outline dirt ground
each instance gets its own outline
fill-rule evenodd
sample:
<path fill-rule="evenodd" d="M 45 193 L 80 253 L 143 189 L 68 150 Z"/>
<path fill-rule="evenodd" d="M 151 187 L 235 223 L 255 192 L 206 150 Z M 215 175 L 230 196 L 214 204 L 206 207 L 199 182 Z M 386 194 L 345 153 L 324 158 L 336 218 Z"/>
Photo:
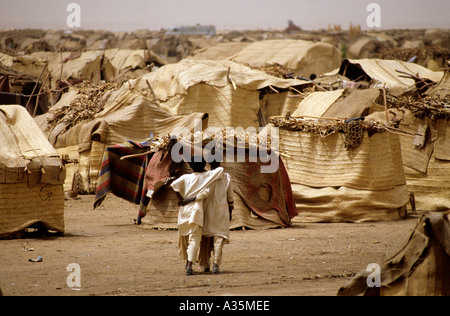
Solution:
<path fill-rule="evenodd" d="M 100 296 L 119 295 L 182 296 L 187 295 L 204 296 L 239 295 L 262 296 L 335 296 L 339 288 L 370 263 L 382 264 L 385 259 L 394 254 L 405 244 L 417 221 L 417 216 L 392 222 L 354 223 L 300 223 L 294 220 L 293 227 L 285 229 L 231 231 L 230 243 L 224 247 L 224 261 L 221 267 L 222 273 L 216 276 L 196 269 L 193 276 L 185 277 L 184 262 L 178 257 L 177 250 L 178 235 L 176 230 L 153 230 L 134 225 L 137 207 L 110 194 L 99 209 L 93 210 L 93 196 L 82 196 L 77 200 L 65 201 L 65 220 L 66 230 L 64 236 L 4 240 L 0 240 L 0 285 L 5 296 L 43 295 L 56 296 L 96 295 Z M 65 268 L 72 262 L 80 266 L 81 288 L 72 288 L 67 285 L 67 279 L 72 271 Z M 29 262 L 40 256 L 43 262 Z"/>

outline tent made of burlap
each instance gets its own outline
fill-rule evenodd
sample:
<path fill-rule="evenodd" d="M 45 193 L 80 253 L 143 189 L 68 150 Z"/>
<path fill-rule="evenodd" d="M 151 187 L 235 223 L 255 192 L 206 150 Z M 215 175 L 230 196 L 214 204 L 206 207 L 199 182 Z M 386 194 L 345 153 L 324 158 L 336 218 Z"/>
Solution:
<path fill-rule="evenodd" d="M 283 79 L 271 76 L 264 72 L 230 61 L 190 60 L 183 60 L 175 64 L 170 64 L 137 79 L 128 81 L 131 87 L 156 99 L 160 106 L 174 115 L 184 115 L 196 112 L 209 114 L 209 126 L 224 129 L 228 127 L 257 128 L 264 125 L 264 121 L 268 111 L 272 115 L 279 115 L 288 108 L 295 108 L 298 98 L 289 98 L 288 95 L 295 94 L 304 87 L 309 87 L 310 83 L 301 80 L 291 79 Z M 262 98 L 268 94 L 276 94 L 269 98 Z M 260 104 L 264 104 L 263 109 Z"/>
<path fill-rule="evenodd" d="M 415 81 L 406 74 L 428 79 L 435 82 L 440 82 L 445 73 L 441 71 L 433 71 L 417 64 L 405 62 L 397 60 L 369 59 L 347 59 L 342 62 L 339 70 L 339 74 L 356 81 L 367 81 L 377 87 L 385 87 L 390 94 L 397 97 L 412 89 L 415 89 Z"/>
<path fill-rule="evenodd" d="M 398 129 L 405 133 L 400 133 L 400 139 L 404 168 L 409 191 L 414 193 L 416 210 L 433 211 L 450 206 L 450 113 L 448 106 L 450 95 L 449 75 L 447 74 L 444 79 L 426 93 L 427 95 L 419 99 L 409 98 L 402 99 L 402 107 L 388 110 L 388 121 L 395 121 L 399 124 Z M 372 113 L 366 120 L 379 121 L 385 121 L 385 111 Z"/>
<path fill-rule="evenodd" d="M 450 296 L 450 212 L 432 213 L 423 213 L 406 243 L 398 252 L 381 265 L 378 277 L 373 273 L 374 269 L 370 271 L 365 270 L 357 274 L 352 280 L 338 290 L 338 296 Z M 378 287 L 375 281 L 379 281 Z"/>
<path fill-rule="evenodd" d="M 339 67 L 341 63 L 341 52 L 333 45 L 327 43 L 288 39 L 281 40 L 270 40 L 248 43 L 224 43 L 207 49 L 194 55 L 191 59 L 232 60 L 236 62 L 249 65 L 252 67 L 259 67 L 277 64 L 289 69 L 299 76 L 309 78 L 312 74 L 319 75 L 333 70 Z"/>
<path fill-rule="evenodd" d="M 445 119 L 439 119 L 435 120 L 425 117 L 424 118 L 416 117 L 409 109 L 389 110 L 389 119 L 401 119 L 399 129 L 406 133 L 400 134 L 400 139 L 404 169 L 409 191 L 414 194 L 415 204 L 415 209 L 423 211 L 429 211 L 438 210 L 450 205 L 450 122 Z M 368 118 L 377 120 L 384 119 L 384 112 L 374 113 Z"/>
<path fill-rule="evenodd" d="M 330 120 L 326 119 L 310 120 L 290 117 L 289 119 L 273 118 L 270 123 L 279 128 L 279 150 L 283 157 L 292 185 L 293 196 L 299 213 L 295 220 L 305 222 L 357 222 L 399 219 L 399 211 L 403 212 L 409 198 L 402 162 L 399 136 L 386 131 L 382 128 L 367 125 L 362 121 Z"/>
<path fill-rule="evenodd" d="M 0 236 L 12 234 L 20 231 L 37 223 L 42 223 L 47 229 L 59 232 L 64 232 L 64 205 L 63 184 L 65 177 L 65 169 L 57 152 L 48 141 L 45 136 L 33 120 L 25 108 L 19 105 L 0 105 Z"/>
<path fill-rule="evenodd" d="M 120 88 L 111 88 L 93 87 L 83 94 L 83 89 L 70 91 L 46 114 L 36 118 L 40 127 L 46 134 L 51 143 L 62 156 L 72 163 L 67 166 L 67 180 L 65 184 L 65 191 L 74 191 L 87 193 L 95 191 L 104 151 L 109 146 L 122 143 L 130 139 L 138 141 L 145 141 L 152 132 L 155 137 L 178 133 L 179 128 L 186 130 L 202 129 L 202 122 L 209 117 L 204 113 L 194 113 L 183 116 L 176 116 L 168 113 L 151 101 L 135 91 L 130 90 L 126 83 Z M 92 100 L 92 93 L 100 93 L 99 97 Z"/>

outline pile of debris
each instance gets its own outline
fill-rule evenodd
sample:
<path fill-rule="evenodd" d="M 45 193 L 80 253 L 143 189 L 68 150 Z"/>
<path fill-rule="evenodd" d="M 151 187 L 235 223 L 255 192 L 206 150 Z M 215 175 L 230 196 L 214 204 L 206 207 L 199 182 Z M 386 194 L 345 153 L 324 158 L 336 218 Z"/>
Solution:
<path fill-rule="evenodd" d="M 89 122 L 93 120 L 97 114 L 104 110 L 104 107 L 110 94 L 114 91 L 120 88 L 121 84 L 117 83 L 94 84 L 88 82 L 84 82 L 74 86 L 74 88 L 78 89 L 78 93 L 74 100 L 73 100 L 68 104 L 59 108 L 53 112 L 54 116 L 48 120 L 46 132 L 52 131 L 58 124 L 63 123 L 65 127 L 61 132 L 64 132 L 81 122 Z"/>

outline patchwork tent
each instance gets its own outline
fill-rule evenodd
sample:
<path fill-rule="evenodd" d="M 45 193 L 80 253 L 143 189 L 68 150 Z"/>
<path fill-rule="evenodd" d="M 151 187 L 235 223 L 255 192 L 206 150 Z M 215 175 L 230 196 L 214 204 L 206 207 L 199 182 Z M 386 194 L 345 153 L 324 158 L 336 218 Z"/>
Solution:
<path fill-rule="evenodd" d="M 358 295 L 369 296 L 450 296 L 450 290 L 450 212 L 445 213 L 426 213 L 422 215 L 407 242 L 400 250 L 380 267 L 379 286 L 369 287 L 367 282 L 372 276 L 369 271 L 363 271 L 357 274 L 352 280 L 338 290 L 338 296 L 354 296 Z"/>
<path fill-rule="evenodd" d="M 174 115 L 184 115 L 196 112 L 209 114 L 209 126 L 224 129 L 228 127 L 239 127 L 243 128 L 265 126 L 266 111 L 271 115 L 280 115 L 279 111 L 295 106 L 299 99 L 287 98 L 289 94 L 299 94 L 293 90 L 299 91 L 304 87 L 309 87 L 311 83 L 294 79 L 283 79 L 271 76 L 262 71 L 253 69 L 237 63 L 228 61 L 194 60 L 183 60 L 176 64 L 169 64 L 156 71 L 129 82 L 132 88 L 139 91 L 156 100 L 161 107 Z M 277 94 L 269 98 L 262 98 L 268 94 Z"/>
<path fill-rule="evenodd" d="M 182 174 L 191 172 L 185 163 L 177 164 L 170 157 L 170 148 L 164 146 L 149 153 L 148 149 L 151 144 L 140 144 L 133 142 L 129 142 L 109 147 L 104 155 L 102 167 L 94 205 L 96 207 L 100 205 L 107 194 L 112 193 L 135 204 L 140 205 L 139 212 L 144 227 L 171 229 L 176 229 L 179 207 L 179 199 L 169 183 Z M 271 157 L 276 160 L 277 169 L 273 168 L 272 161 L 268 162 L 256 157 L 250 158 L 252 154 L 248 148 L 232 148 L 232 155 L 224 154 L 224 161 L 221 166 L 231 175 L 235 201 L 231 228 L 245 227 L 253 229 L 264 229 L 276 227 L 287 227 L 291 225 L 291 221 L 297 214 L 292 197 L 292 192 L 288 174 L 281 159 L 277 156 Z M 150 201 L 146 195 L 150 187 L 154 192 Z M 271 173 L 262 172 L 262 166 L 273 169 Z M 121 159 L 130 155 L 135 155 L 126 159 Z M 245 157 L 238 156 L 243 153 Z"/>
<path fill-rule="evenodd" d="M 59 232 L 64 232 L 64 205 L 63 184 L 65 177 L 65 169 L 57 152 L 51 145 L 28 113 L 25 108 L 19 105 L 0 105 L 0 236 L 14 234 L 37 223 L 43 224 L 47 229 Z"/>
<path fill-rule="evenodd" d="M 299 76 L 309 78 L 312 74 L 319 75 L 333 70 L 339 67 L 341 63 L 341 53 L 337 47 L 328 43 L 286 39 L 287 40 L 270 40 L 248 43 L 223 43 L 200 52 L 189 58 L 197 60 L 209 59 L 212 60 L 231 60 L 243 64 L 247 64 L 253 67 L 259 67 L 269 65 L 277 64 L 289 69 Z"/>
<path fill-rule="evenodd" d="M 279 149 L 283 157 L 292 185 L 292 190 L 298 213 L 296 220 L 304 222 L 356 222 L 398 219 L 406 207 L 409 197 L 402 162 L 399 136 L 386 131 L 383 127 L 369 124 L 359 120 L 346 121 L 342 120 L 291 118 L 272 118 L 271 124 L 279 128 Z"/>

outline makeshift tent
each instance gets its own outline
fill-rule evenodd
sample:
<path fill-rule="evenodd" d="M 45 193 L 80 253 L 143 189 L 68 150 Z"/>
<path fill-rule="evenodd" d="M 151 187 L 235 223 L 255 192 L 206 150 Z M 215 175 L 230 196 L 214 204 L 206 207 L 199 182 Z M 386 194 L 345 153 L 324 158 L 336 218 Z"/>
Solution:
<path fill-rule="evenodd" d="M 42 223 L 47 229 L 59 232 L 64 232 L 64 207 L 63 184 L 65 177 L 65 169 L 58 154 L 45 137 L 26 110 L 21 105 L 0 105 L 0 236 L 12 234 L 20 231 L 37 223 Z"/>
<path fill-rule="evenodd" d="M 400 134 L 400 139 L 404 169 L 409 191 L 414 193 L 416 210 L 433 211 L 450 206 L 450 111 L 448 107 L 450 99 L 450 87 L 447 74 L 443 80 L 427 92 L 423 98 L 401 98 L 401 107 L 388 110 L 388 121 L 398 123 L 398 130 L 405 132 Z M 386 121 L 386 115 L 383 111 L 372 114 L 366 119 L 372 121 Z"/>
<path fill-rule="evenodd" d="M 330 91 L 312 93 L 301 101 L 291 117 L 273 117 L 271 121 L 272 125 L 279 127 L 279 151 L 285 155 L 285 162 L 290 178 L 299 215 L 296 220 L 307 221 L 356 221 L 386 220 L 398 218 L 398 211 L 403 209 L 408 200 L 405 178 L 401 164 L 402 160 L 398 137 L 387 132 L 380 126 L 368 126 L 361 121 L 364 116 L 383 108 L 379 103 L 382 98 L 382 91 L 375 89 L 367 89 L 361 90 L 350 88 Z"/>
<path fill-rule="evenodd" d="M 271 76 L 262 71 L 252 69 L 246 66 L 231 61 L 183 60 L 176 64 L 169 64 L 156 71 L 129 82 L 132 88 L 147 94 L 149 98 L 154 97 L 160 106 L 174 115 L 184 115 L 196 112 L 209 114 L 209 126 L 225 129 L 229 127 L 240 127 L 244 128 L 264 126 L 260 100 L 267 93 L 277 94 L 270 87 L 281 93 L 279 101 L 275 101 L 276 96 L 265 102 L 265 106 L 271 108 L 271 104 L 277 103 L 276 108 L 281 110 L 286 101 L 288 93 L 298 94 L 293 92 L 292 88 L 298 91 L 312 83 L 294 79 L 283 79 Z"/>
<path fill-rule="evenodd" d="M 250 43 L 230 43 L 220 44 L 197 54 L 190 58 L 198 60 L 204 59 L 219 60 L 230 60 L 255 67 L 278 64 L 291 70 L 297 75 L 308 78 L 313 74 L 318 75 L 331 71 L 339 67 L 341 63 L 341 52 L 333 45 L 327 43 L 298 40 L 267 40 Z M 242 50 L 238 50 L 241 46 Z"/>
<path fill-rule="evenodd" d="M 367 59 L 347 59 L 342 62 L 339 70 L 339 74 L 356 81 L 366 81 L 377 87 L 385 87 L 388 89 L 389 93 L 395 96 L 400 96 L 412 88 L 414 88 L 415 82 L 412 78 L 405 78 L 405 73 L 429 79 L 435 82 L 439 82 L 443 78 L 444 74 L 443 72 L 435 72 L 414 63 L 409 63 L 397 60 Z"/>
<path fill-rule="evenodd" d="M 358 295 L 371 296 L 450 296 L 450 212 L 444 213 L 426 213 L 422 215 L 407 242 L 394 256 L 384 262 L 379 271 L 380 286 L 368 287 L 368 279 L 374 284 L 373 271 L 363 271 L 359 273 L 347 284 L 340 288 L 338 292 L 338 296 L 354 296 Z"/>
<path fill-rule="evenodd" d="M 177 164 L 170 156 L 171 150 L 164 146 L 149 153 L 148 149 L 152 144 L 138 144 L 134 142 L 129 142 L 108 148 L 104 157 L 94 206 L 100 205 L 108 193 L 112 193 L 131 202 L 140 205 L 140 214 L 143 224 L 153 228 L 176 229 L 179 206 L 179 200 L 169 183 L 185 172 L 191 172 L 185 163 Z M 242 150 L 232 147 L 232 155 L 224 154 L 222 167 L 231 175 L 234 193 L 235 203 L 231 228 L 244 227 L 255 229 L 264 229 L 276 227 L 287 227 L 291 225 L 291 219 L 297 215 L 293 201 L 289 177 L 280 158 L 274 155 L 277 167 L 269 173 L 262 172 L 262 166 L 269 167 L 273 161 L 265 162 L 257 157 L 251 158 L 252 152 L 242 146 Z M 153 192 L 151 202 L 146 196 L 150 187 Z M 122 159 L 130 155 L 134 155 L 130 158 Z M 243 153 L 244 157 L 236 157 Z M 146 155 L 135 156 L 143 153 Z"/>
<path fill-rule="evenodd" d="M 68 93 L 46 114 L 35 119 L 39 125 L 58 152 L 66 159 L 73 162 L 67 166 L 68 175 L 65 187 L 66 191 L 72 190 L 85 193 L 95 191 L 102 161 L 103 154 L 108 146 L 122 143 L 130 139 L 140 142 L 146 140 L 152 132 L 154 136 L 176 134 L 179 128 L 184 127 L 190 130 L 197 128 L 201 130 L 202 121 L 207 120 L 208 115 L 204 113 L 194 113 L 183 116 L 171 115 L 140 94 L 129 89 L 127 83 L 118 89 L 113 83 L 108 85 L 88 87 L 86 93 L 82 88 Z M 77 118 L 85 117 L 81 120 Z"/>
<path fill-rule="evenodd" d="M 305 222 L 356 222 L 399 219 L 399 213 L 404 210 L 409 197 L 406 185 L 398 136 L 388 132 L 381 126 L 369 125 L 359 120 L 350 121 L 321 119 L 312 120 L 290 117 L 292 118 L 273 118 L 270 123 L 279 129 L 279 150 L 283 156 L 287 171 L 291 181 L 294 198 L 299 215 L 295 220 Z"/>

